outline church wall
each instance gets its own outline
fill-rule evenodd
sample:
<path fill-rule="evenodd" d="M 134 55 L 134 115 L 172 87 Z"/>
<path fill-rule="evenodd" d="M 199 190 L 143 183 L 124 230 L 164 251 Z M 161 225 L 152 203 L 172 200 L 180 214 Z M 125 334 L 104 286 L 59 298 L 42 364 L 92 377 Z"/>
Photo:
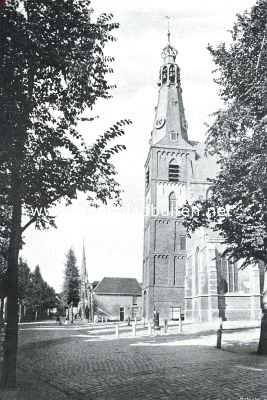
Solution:
<path fill-rule="evenodd" d="M 221 258 L 224 247 L 214 233 L 207 230 L 201 229 L 194 234 L 188 244 L 188 248 L 189 252 L 187 256 L 186 268 L 185 291 L 185 315 L 187 320 L 194 321 L 205 321 L 216 320 L 219 316 L 224 320 L 242 320 L 259 319 L 261 314 L 260 303 L 260 281 L 259 269 L 256 267 L 248 267 L 243 271 L 240 270 L 240 264 L 234 265 Z"/>
<path fill-rule="evenodd" d="M 159 312 L 160 320 L 168 319 L 172 319 L 172 307 L 181 307 L 182 314 L 184 311 L 184 287 L 177 288 L 179 287 L 160 287 L 154 286 L 154 295 L 153 302 L 154 300 L 155 309 Z M 151 315 L 150 319 L 153 316 Z"/>

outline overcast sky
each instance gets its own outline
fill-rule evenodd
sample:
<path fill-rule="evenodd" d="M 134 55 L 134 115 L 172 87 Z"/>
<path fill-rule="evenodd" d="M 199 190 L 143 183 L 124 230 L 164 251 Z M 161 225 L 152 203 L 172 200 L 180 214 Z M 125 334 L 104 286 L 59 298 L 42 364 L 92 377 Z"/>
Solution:
<path fill-rule="evenodd" d="M 235 0 L 229 1 L 207 0 L 203 1 L 195 0 L 178 1 L 168 0 L 161 1 L 157 0 L 136 0 L 132 2 L 123 0 L 96 0 L 91 2 L 96 14 L 102 12 L 113 12 L 115 20 L 120 23 L 120 28 L 116 33 L 118 41 L 108 47 L 107 54 L 117 57 L 114 66 L 115 72 L 110 77 L 110 82 L 117 84 L 117 89 L 113 91 L 113 99 L 98 104 L 95 111 L 100 117 L 97 127 L 82 126 L 81 130 L 89 142 L 119 119 L 130 118 L 133 122 L 126 135 L 121 141 L 126 144 L 127 150 L 115 158 L 119 174 L 118 179 L 124 191 L 122 208 L 118 210 L 111 207 L 103 207 L 97 211 L 89 207 L 81 198 L 70 207 L 57 209 L 57 229 L 41 232 L 30 229 L 25 236 L 26 243 L 22 253 L 32 269 L 38 263 L 44 278 L 60 292 L 62 288 L 63 273 L 66 251 L 73 246 L 80 266 L 83 239 L 85 243 L 89 281 L 99 280 L 105 276 L 135 277 L 141 281 L 142 275 L 144 166 L 157 98 L 157 82 L 161 59 L 161 52 L 167 41 L 167 22 L 165 16 L 171 16 L 171 41 L 178 51 L 177 62 L 180 66 L 186 117 L 188 121 L 190 139 L 203 140 L 205 133 L 205 122 L 209 122 L 209 115 L 220 107 L 216 86 L 213 82 L 212 73 L 214 66 L 206 48 L 208 43 L 215 44 L 221 41 L 229 41 L 229 32 L 235 20 L 236 13 L 241 13 L 256 2 L 251 0 Z"/>

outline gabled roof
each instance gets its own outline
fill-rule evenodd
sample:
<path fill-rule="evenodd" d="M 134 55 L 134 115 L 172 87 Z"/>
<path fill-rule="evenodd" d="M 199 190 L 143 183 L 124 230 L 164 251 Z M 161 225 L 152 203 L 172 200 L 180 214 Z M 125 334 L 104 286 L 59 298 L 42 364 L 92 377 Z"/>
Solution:
<path fill-rule="evenodd" d="M 138 296 L 142 296 L 142 290 L 140 285 L 135 278 L 124 278 L 108 277 L 104 277 L 100 282 L 95 289 L 95 293 L 98 294 L 110 294 Z"/>
<path fill-rule="evenodd" d="M 93 289 L 95 289 L 95 288 L 99 283 L 99 281 L 93 281 L 92 284 Z"/>

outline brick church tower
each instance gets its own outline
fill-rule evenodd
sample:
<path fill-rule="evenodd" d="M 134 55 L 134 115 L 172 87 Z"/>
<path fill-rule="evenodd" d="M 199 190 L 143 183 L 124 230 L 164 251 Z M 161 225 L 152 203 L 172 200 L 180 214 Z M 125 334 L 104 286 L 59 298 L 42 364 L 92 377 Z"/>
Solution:
<path fill-rule="evenodd" d="M 150 141 L 150 146 L 145 168 L 145 211 L 144 234 L 143 271 L 143 313 L 146 320 L 151 319 L 154 311 L 158 311 L 162 319 L 176 319 L 180 308 L 183 314 L 184 306 L 184 286 L 186 255 L 186 233 L 182 223 L 182 218 L 176 218 L 177 207 L 182 206 L 188 197 L 191 177 L 191 160 L 195 158 L 194 144 L 188 140 L 187 127 L 183 103 L 180 76 L 180 69 L 176 62 L 177 51 L 170 43 L 170 33 L 168 33 L 168 43 L 162 52 L 163 63 L 160 69 L 158 102 L 155 113 L 155 119 Z"/>
<path fill-rule="evenodd" d="M 211 190 L 209 178 L 214 178 L 218 172 L 218 165 L 215 157 L 206 153 L 204 144 L 188 140 L 187 126 L 183 104 L 179 67 L 176 63 L 177 51 L 170 45 L 170 34 L 168 34 L 168 43 L 162 53 L 163 63 L 160 69 L 158 102 L 155 113 L 155 119 L 150 141 L 150 146 L 145 168 L 145 206 L 143 268 L 143 315 L 146 320 L 152 319 L 154 310 L 159 312 L 161 319 L 177 319 L 180 309 L 187 321 L 213 321 L 220 317 L 225 320 L 256 319 L 260 316 L 260 291 L 262 287 L 262 275 L 261 266 L 251 266 L 242 271 L 238 263 L 233 263 L 223 256 L 225 245 L 219 233 L 205 228 L 198 229 L 188 240 L 183 223 L 183 219 L 190 209 L 185 206 L 185 202 L 207 199 Z"/>

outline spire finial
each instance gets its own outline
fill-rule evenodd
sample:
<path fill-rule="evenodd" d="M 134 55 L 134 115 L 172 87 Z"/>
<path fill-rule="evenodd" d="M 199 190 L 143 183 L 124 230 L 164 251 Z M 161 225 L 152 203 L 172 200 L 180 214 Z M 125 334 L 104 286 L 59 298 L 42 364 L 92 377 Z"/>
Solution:
<path fill-rule="evenodd" d="M 168 22 L 168 34 L 167 32 L 168 39 L 168 43 L 170 46 L 170 35 L 171 37 L 170 28 L 170 17 L 168 16 L 166 16 L 166 18 Z"/>
<path fill-rule="evenodd" d="M 170 21 L 171 17 L 169 16 L 164 17 L 167 19 L 168 23 L 168 33 L 167 31 L 168 42 L 167 46 L 163 49 L 162 56 L 165 61 L 168 59 L 169 61 L 167 62 L 175 62 L 176 54 L 177 56 L 177 51 L 170 43 L 170 35 L 171 37 L 170 28 Z"/>

